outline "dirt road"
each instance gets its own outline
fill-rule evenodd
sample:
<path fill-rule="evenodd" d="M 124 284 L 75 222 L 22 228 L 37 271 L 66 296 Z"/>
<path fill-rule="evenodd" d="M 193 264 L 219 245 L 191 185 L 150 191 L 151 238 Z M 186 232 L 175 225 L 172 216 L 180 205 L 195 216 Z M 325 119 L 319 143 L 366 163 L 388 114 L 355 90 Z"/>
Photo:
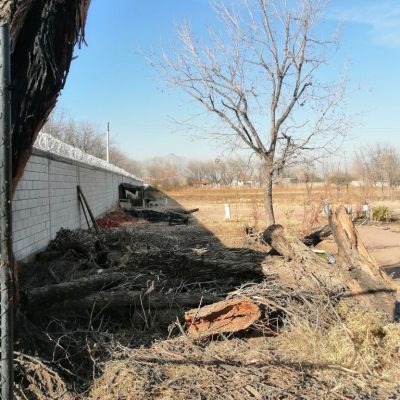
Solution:
<path fill-rule="evenodd" d="M 380 266 L 391 266 L 400 265 L 400 233 L 394 232 L 373 226 L 356 226 L 367 248 L 373 256 Z"/>

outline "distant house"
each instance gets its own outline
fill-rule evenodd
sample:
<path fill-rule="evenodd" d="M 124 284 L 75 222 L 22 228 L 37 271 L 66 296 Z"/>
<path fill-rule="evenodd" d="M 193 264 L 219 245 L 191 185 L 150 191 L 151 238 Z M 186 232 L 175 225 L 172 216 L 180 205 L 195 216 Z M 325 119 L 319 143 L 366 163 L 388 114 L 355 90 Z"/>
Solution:
<path fill-rule="evenodd" d="M 241 180 L 232 180 L 231 186 L 235 186 L 242 187 L 245 185 L 245 182 Z"/>
<path fill-rule="evenodd" d="M 245 183 L 246 186 L 251 187 L 260 187 L 261 185 L 259 181 L 257 180 L 247 180 Z"/>
<path fill-rule="evenodd" d="M 350 182 L 350 186 L 355 187 L 361 187 L 365 185 L 363 181 L 359 180 L 354 180 Z"/>
<path fill-rule="evenodd" d="M 385 180 L 381 181 L 376 181 L 374 184 L 375 187 L 389 187 L 389 182 Z"/>
<path fill-rule="evenodd" d="M 279 177 L 274 180 L 274 183 L 278 185 L 279 184 L 292 184 L 299 183 L 299 180 L 297 178 L 293 177 Z"/>

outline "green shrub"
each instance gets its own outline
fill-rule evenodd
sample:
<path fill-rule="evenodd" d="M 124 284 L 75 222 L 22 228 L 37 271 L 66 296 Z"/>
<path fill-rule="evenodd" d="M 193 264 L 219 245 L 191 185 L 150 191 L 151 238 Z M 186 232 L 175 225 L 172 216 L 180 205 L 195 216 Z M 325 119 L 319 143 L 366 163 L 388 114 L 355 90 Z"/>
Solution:
<path fill-rule="evenodd" d="M 372 219 L 375 221 L 388 221 L 390 217 L 390 212 L 388 207 L 384 206 L 373 207 Z"/>

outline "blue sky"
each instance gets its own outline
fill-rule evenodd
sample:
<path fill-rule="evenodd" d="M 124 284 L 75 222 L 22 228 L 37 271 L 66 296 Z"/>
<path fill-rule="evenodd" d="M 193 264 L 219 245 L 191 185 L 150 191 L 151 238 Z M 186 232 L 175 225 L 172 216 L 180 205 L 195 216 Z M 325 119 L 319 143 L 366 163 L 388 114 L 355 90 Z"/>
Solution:
<path fill-rule="evenodd" d="M 105 128 L 108 120 L 111 124 L 111 135 L 114 142 L 133 158 L 140 159 L 172 153 L 193 158 L 206 158 L 219 156 L 222 150 L 214 142 L 195 140 L 183 134 L 174 120 L 183 118 L 197 110 L 188 98 L 176 91 L 166 91 L 162 82 L 141 54 L 168 45 L 174 38 L 174 24 L 186 19 L 190 21 L 198 35 L 204 35 L 208 26 L 213 25 L 215 21 L 207 0 L 92 0 L 86 30 L 86 39 L 88 46 L 76 51 L 77 58 L 73 61 L 66 85 L 59 99 L 58 106 L 74 118 L 91 121 L 101 129 Z M 340 50 L 331 64 L 339 71 L 349 60 L 349 74 L 348 112 L 355 115 L 355 125 L 351 130 L 345 148 L 349 153 L 359 146 L 381 140 L 400 146 L 400 110 L 398 97 L 400 92 L 400 0 L 332 0 L 327 12 L 328 22 L 320 29 L 329 29 L 339 22 L 343 22 Z"/>

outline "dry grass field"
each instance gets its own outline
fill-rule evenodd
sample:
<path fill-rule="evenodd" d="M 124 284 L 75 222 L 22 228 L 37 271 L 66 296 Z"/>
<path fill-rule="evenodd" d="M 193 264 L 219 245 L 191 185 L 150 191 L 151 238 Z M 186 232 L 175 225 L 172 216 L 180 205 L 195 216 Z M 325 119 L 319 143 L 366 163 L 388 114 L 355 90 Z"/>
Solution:
<path fill-rule="evenodd" d="M 354 212 L 361 211 L 361 205 L 366 201 L 374 207 L 384 206 L 388 207 L 392 216 L 397 216 L 400 212 L 400 189 L 392 191 L 385 187 L 383 191 L 383 197 L 381 188 L 375 187 L 351 187 L 319 184 L 315 183 L 310 185 L 300 184 L 282 185 L 274 187 L 274 198 L 276 222 L 293 229 L 302 234 L 308 233 L 312 229 L 326 224 L 326 218 L 322 211 L 323 200 L 327 199 L 333 206 L 341 204 L 351 205 Z M 265 223 L 263 197 L 263 190 L 259 188 L 237 187 L 223 187 L 219 188 L 205 187 L 198 188 L 183 188 L 164 191 L 166 195 L 187 209 L 199 207 L 200 211 L 195 214 L 200 223 L 216 235 L 225 245 L 236 246 L 243 246 L 243 234 L 245 227 L 249 226 L 253 227 L 255 231 L 265 229 Z M 231 221 L 225 221 L 224 204 L 229 204 L 231 213 Z"/>

